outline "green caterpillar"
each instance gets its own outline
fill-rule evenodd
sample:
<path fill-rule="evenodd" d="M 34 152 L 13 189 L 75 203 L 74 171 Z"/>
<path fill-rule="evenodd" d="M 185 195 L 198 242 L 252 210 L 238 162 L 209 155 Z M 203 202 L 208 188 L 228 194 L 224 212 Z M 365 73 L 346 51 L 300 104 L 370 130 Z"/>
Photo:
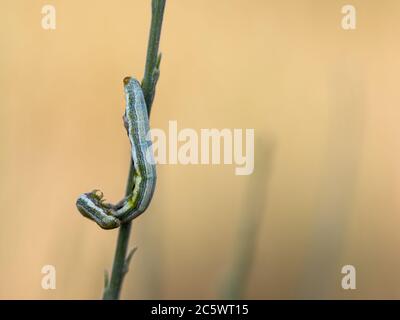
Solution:
<path fill-rule="evenodd" d="M 126 77 L 124 80 L 124 87 L 126 103 L 124 118 L 124 123 L 127 131 L 131 146 L 131 155 L 134 166 L 134 187 L 131 193 L 115 205 L 104 202 L 103 193 L 97 190 L 87 193 L 82 194 L 77 200 L 76 205 L 80 213 L 84 216 L 94 221 L 103 229 L 111 229 L 119 227 L 123 223 L 132 220 L 137 217 L 146 210 L 150 203 L 155 189 L 156 181 L 156 170 L 153 155 L 151 141 L 148 140 L 149 128 L 149 120 L 145 101 L 140 83 L 134 77 Z"/>

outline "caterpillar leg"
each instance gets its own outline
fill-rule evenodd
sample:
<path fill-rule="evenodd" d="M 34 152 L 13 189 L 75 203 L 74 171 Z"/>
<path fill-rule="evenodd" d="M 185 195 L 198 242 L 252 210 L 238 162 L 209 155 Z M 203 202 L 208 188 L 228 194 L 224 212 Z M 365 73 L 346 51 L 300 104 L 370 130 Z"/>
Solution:
<path fill-rule="evenodd" d="M 104 203 L 103 194 L 95 189 L 93 192 L 87 193 L 82 194 L 77 200 L 76 205 L 79 211 L 83 216 L 92 220 L 96 222 L 101 228 L 106 229 L 111 229 L 116 228 L 120 226 L 120 220 L 113 216 L 114 210 L 110 204 Z"/>
<path fill-rule="evenodd" d="M 123 117 L 123 123 L 129 137 L 129 126 L 127 118 L 126 113 L 124 113 L 122 119 Z"/>
<path fill-rule="evenodd" d="M 141 177 L 135 175 L 134 181 L 135 181 L 133 190 L 131 194 L 127 196 L 123 199 L 113 206 L 113 215 L 117 218 L 123 223 L 130 221 L 140 214 L 137 209 L 139 204 L 139 189 Z"/>

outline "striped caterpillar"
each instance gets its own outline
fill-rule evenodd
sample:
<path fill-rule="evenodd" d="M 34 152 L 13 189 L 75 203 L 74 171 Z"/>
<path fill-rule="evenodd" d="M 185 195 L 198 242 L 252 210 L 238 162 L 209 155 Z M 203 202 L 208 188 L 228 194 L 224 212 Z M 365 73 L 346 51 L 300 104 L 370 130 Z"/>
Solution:
<path fill-rule="evenodd" d="M 152 198 L 154 192 L 156 181 L 156 170 L 154 162 L 151 141 L 147 140 L 149 129 L 149 120 L 146 105 L 141 86 L 135 78 L 129 77 L 124 78 L 124 87 L 126 103 L 124 118 L 124 122 L 131 145 L 131 155 L 134 167 L 134 187 L 131 193 L 115 205 L 105 202 L 102 192 L 95 190 L 91 192 L 82 194 L 76 202 L 76 206 L 82 215 L 94 221 L 103 229 L 111 229 L 119 227 L 121 224 L 134 219 L 146 210 Z"/>

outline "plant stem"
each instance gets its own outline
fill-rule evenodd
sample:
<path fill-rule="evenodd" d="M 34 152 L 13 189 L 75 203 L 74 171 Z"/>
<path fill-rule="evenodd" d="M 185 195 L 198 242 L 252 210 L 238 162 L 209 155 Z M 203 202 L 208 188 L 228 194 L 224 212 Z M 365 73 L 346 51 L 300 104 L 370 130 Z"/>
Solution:
<path fill-rule="evenodd" d="M 153 100 L 159 72 L 159 67 L 160 59 L 158 54 L 161 30 L 165 5 L 166 0 L 152 0 L 152 16 L 148 44 L 145 71 L 142 83 L 142 87 L 149 115 Z M 121 289 L 124 277 L 128 270 L 129 259 L 127 259 L 127 251 L 130 235 L 132 223 L 128 222 L 120 226 L 115 253 L 111 277 L 110 281 L 104 291 L 103 300 L 115 300 L 119 299 Z M 126 195 L 130 194 L 133 188 L 134 167 L 131 161 L 126 190 Z"/>
<path fill-rule="evenodd" d="M 150 116 L 150 113 L 154 96 L 156 84 L 158 79 L 159 66 L 161 57 L 158 52 L 164 11 L 166 0 L 152 0 L 152 17 L 150 31 L 149 36 L 148 45 L 144 78 L 142 82 L 142 87 L 148 111 Z"/>

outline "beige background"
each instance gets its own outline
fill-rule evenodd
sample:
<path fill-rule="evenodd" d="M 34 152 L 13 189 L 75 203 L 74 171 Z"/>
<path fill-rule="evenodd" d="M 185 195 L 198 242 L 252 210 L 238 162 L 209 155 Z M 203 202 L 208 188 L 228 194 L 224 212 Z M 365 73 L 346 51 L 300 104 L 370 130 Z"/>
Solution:
<path fill-rule="evenodd" d="M 400 2 L 396 0 L 313 1 L 309 0 L 218 0 L 168 0 L 161 43 L 163 55 L 161 74 L 151 120 L 152 127 L 167 129 L 169 120 L 177 120 L 179 128 L 254 128 L 256 133 L 256 167 L 253 176 L 234 176 L 234 166 L 194 166 L 170 165 L 158 166 L 159 179 L 155 196 L 150 209 L 134 223 L 131 246 L 139 246 L 124 286 L 122 298 L 219 298 L 232 279 L 245 281 L 241 298 L 400 298 L 400 255 L 399 146 Z M 79 1 L 0 0 L 0 198 L 1 208 L 0 239 L 0 298 L 71 299 L 97 299 L 101 296 L 103 271 L 111 266 L 117 231 L 103 231 L 77 213 L 74 200 L 80 193 L 99 187 L 111 201 L 119 200 L 123 194 L 128 167 L 129 145 L 121 120 L 123 109 L 122 78 L 128 74 L 142 78 L 150 17 L 149 0 Z M 349 2 L 357 7 L 357 31 L 341 30 L 341 7 Z M 41 28 L 41 6 L 52 3 L 57 9 L 57 30 L 48 32 Z M 341 290 L 341 266 L 351 264 L 357 267 L 357 291 Z M 56 265 L 58 289 L 46 291 L 41 288 L 41 267 L 47 264 Z M 247 262 L 248 273 L 244 276 L 237 270 Z"/>

